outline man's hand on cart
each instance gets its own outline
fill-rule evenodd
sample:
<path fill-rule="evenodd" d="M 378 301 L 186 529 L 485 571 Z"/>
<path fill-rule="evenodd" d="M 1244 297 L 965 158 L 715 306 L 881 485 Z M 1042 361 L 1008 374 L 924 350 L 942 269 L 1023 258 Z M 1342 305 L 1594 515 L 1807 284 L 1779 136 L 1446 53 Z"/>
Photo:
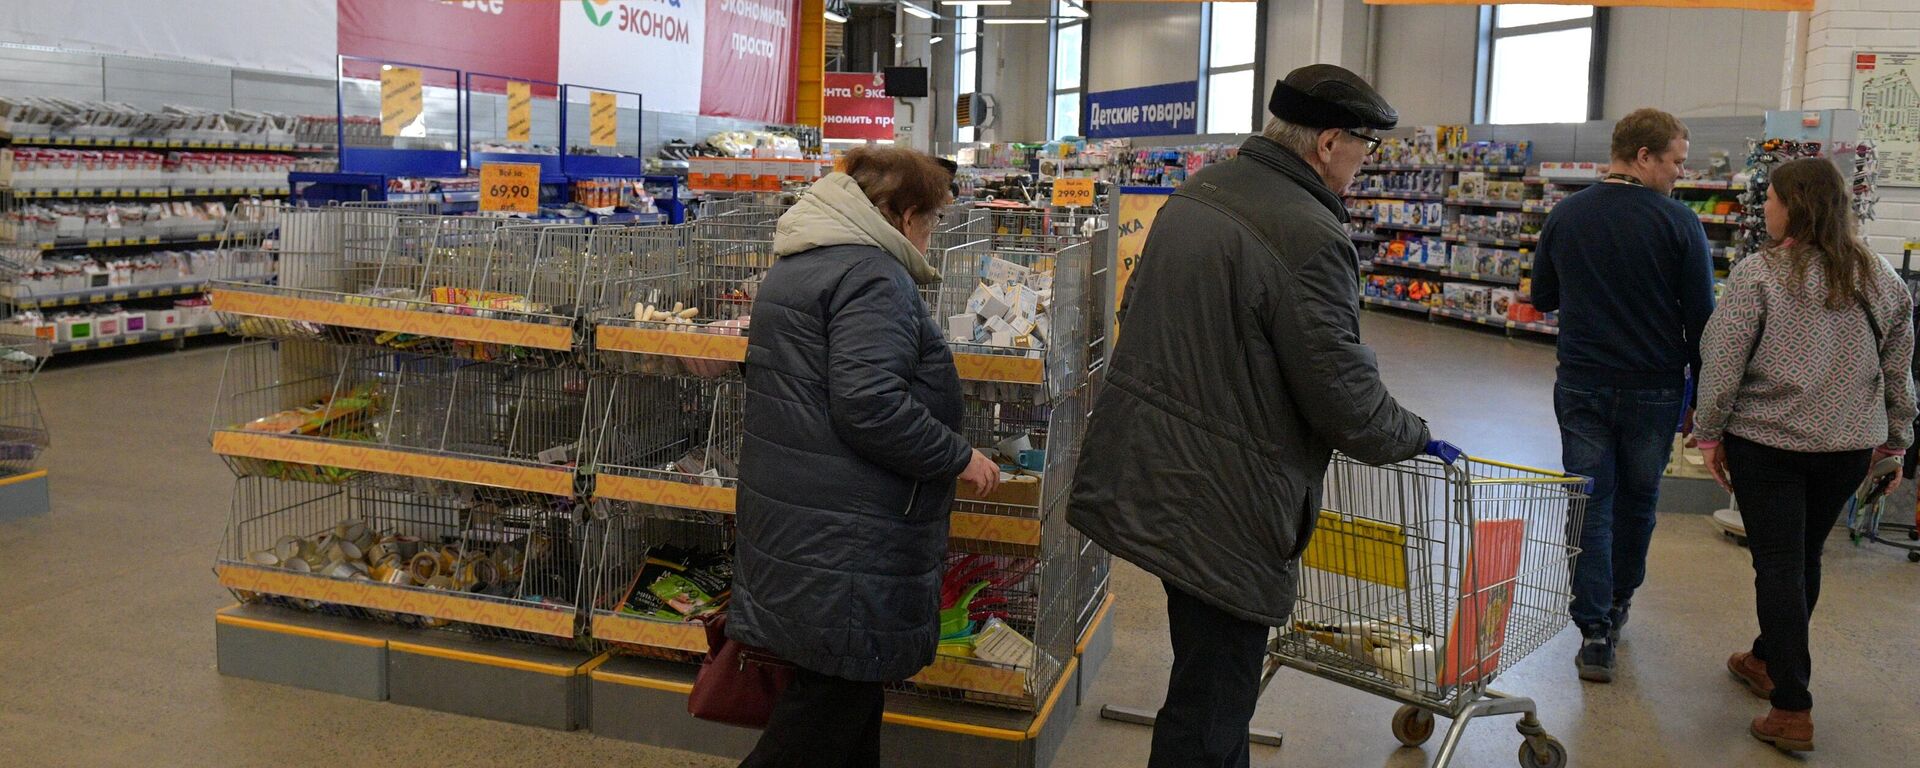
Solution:
<path fill-rule="evenodd" d="M 1439 459 L 1450 466 L 1465 455 L 1462 450 L 1450 443 L 1438 440 L 1430 440 L 1425 447 L 1423 453 Z"/>

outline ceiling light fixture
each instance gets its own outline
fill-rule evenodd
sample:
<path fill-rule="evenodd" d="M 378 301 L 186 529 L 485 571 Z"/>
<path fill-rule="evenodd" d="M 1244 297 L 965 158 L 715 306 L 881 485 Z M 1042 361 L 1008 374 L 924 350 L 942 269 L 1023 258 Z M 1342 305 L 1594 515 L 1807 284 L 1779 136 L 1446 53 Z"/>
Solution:
<path fill-rule="evenodd" d="M 843 24 L 848 21 L 847 17 L 831 10 L 825 10 L 823 13 L 824 18 L 830 22 Z"/>
<path fill-rule="evenodd" d="M 1050 20 L 1045 17 L 999 17 L 981 19 L 982 23 L 989 25 L 1034 25 L 1045 24 Z"/>
<path fill-rule="evenodd" d="M 911 15 L 921 19 L 929 20 L 938 18 L 937 14 L 928 9 L 916 4 L 902 0 L 899 4 L 902 10 Z"/>
<path fill-rule="evenodd" d="M 941 0 L 941 5 L 948 6 L 1007 6 L 1012 4 L 1012 0 Z"/>
<path fill-rule="evenodd" d="M 935 35 L 929 40 L 929 44 L 937 44 L 943 42 L 944 38 L 943 36 L 939 36 Z"/>

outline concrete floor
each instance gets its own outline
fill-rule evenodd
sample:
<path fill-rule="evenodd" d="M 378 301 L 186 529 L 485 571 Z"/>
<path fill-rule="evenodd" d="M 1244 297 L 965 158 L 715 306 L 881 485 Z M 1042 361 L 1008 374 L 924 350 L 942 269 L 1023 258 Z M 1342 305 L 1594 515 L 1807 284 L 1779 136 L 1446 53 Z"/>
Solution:
<path fill-rule="evenodd" d="M 494 764 L 719 768 L 728 762 L 573 733 L 552 732 L 221 677 L 214 671 L 213 612 L 231 601 L 209 572 L 225 523 L 233 476 L 208 450 L 207 426 L 224 350 L 218 347 L 142 355 L 48 371 L 38 387 L 56 442 L 46 461 L 53 478 L 55 515 L 0 525 L 0 764 L 27 766 L 214 766 Z M 1721 539 L 1704 516 L 1666 516 L 1654 543 L 1651 582 L 1640 596 L 1622 653 L 1620 681 L 1611 686 L 1580 685 L 1568 663 L 1576 641 L 1567 631 L 1500 681 L 1500 688 L 1539 699 L 1545 726 L 1568 744 L 1575 766 L 1906 765 L 1919 750 L 1920 661 L 1911 656 L 1920 627 L 1920 567 L 1885 548 L 1857 548 L 1838 538 L 1829 547 L 1826 593 L 1814 626 L 1820 751 L 1801 759 L 1782 756 L 1745 735 L 1746 721 L 1764 707 L 1729 680 L 1721 662 L 1753 633 L 1751 574 L 1744 552 Z M 1478 454 L 1555 467 L 1558 453 L 1550 403 L 1551 346 L 1371 311 L 1364 322 L 1395 393 L 1432 423 L 1435 434 Z M 1287 731 L 1284 749 L 1254 748 L 1260 766 L 1419 766 L 1432 751 L 1398 749 L 1387 727 L 1393 705 L 1288 671 L 1281 674 L 1264 699 L 1255 724 Z M 1114 569 L 1116 650 L 1092 692 L 1093 702 L 1158 706 L 1169 660 L 1160 587 L 1135 568 Z M 1144 766 L 1149 730 L 1100 720 L 1094 707 L 1080 711 L 1056 767 Z M 1509 718 L 1472 724 L 1456 766 L 1513 766 L 1518 740 Z"/>

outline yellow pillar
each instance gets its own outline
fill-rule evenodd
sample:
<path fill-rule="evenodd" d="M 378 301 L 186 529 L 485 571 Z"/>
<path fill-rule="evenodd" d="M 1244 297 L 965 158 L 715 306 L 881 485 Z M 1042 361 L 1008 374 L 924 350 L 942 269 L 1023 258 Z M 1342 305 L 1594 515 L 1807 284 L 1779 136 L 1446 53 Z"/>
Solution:
<path fill-rule="evenodd" d="M 826 22 L 823 15 L 825 0 L 800 0 L 800 33 L 795 120 L 798 124 L 821 128 L 823 124 L 823 113 Z"/>

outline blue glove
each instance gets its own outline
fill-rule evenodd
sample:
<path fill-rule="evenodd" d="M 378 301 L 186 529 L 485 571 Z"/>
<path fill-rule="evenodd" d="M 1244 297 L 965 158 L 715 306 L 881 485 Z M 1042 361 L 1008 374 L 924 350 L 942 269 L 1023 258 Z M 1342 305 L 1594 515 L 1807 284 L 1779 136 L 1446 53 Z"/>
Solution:
<path fill-rule="evenodd" d="M 1465 455 L 1462 450 L 1448 442 L 1437 440 L 1431 440 L 1425 444 L 1423 454 L 1438 458 L 1448 465 L 1453 464 Z"/>

